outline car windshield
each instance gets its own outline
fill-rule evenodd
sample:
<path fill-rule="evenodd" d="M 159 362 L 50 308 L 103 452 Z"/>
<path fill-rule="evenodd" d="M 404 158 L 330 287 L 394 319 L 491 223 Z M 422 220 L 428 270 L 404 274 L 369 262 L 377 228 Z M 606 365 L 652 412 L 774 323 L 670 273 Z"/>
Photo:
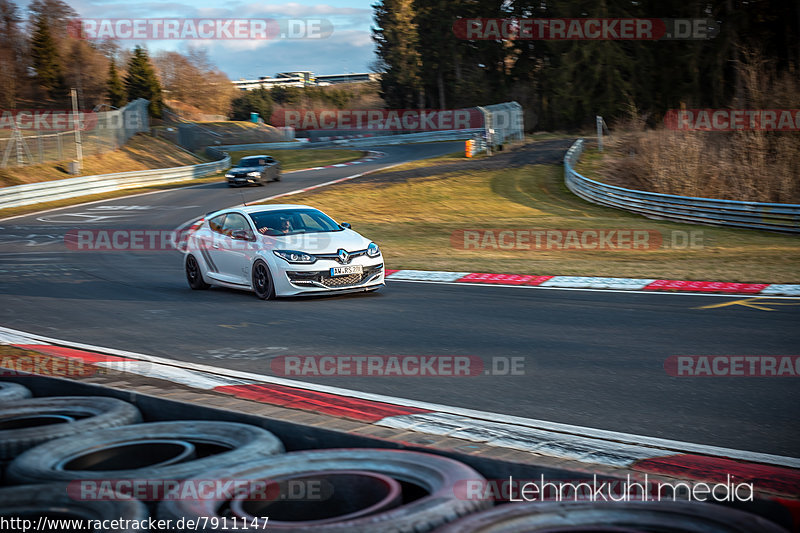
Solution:
<path fill-rule="evenodd" d="M 263 166 L 267 164 L 266 158 L 264 157 L 252 156 L 254 157 L 248 157 L 242 158 L 236 166 L 239 167 L 248 167 Z"/>
<path fill-rule="evenodd" d="M 250 216 L 259 232 L 266 235 L 278 236 L 302 233 L 312 233 L 341 231 L 343 228 L 325 214 L 315 209 L 288 209 L 286 210 L 275 210 L 251 213 Z"/>

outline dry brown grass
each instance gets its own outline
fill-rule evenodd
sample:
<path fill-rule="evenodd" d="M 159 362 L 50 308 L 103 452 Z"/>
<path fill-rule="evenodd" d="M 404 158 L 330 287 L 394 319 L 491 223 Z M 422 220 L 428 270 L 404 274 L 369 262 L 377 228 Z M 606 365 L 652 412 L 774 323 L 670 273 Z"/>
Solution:
<path fill-rule="evenodd" d="M 632 119 L 616 126 L 616 135 L 609 139 L 609 152 L 601 168 L 602 178 L 616 185 L 662 193 L 746 201 L 788 203 L 800 203 L 800 132 L 741 131 L 725 132 L 681 131 L 662 129 L 645 131 L 642 120 Z M 729 106 L 733 109 L 800 109 L 800 78 L 795 71 L 776 73 L 773 67 L 756 52 L 743 50 L 737 68 L 741 89 Z"/>
<path fill-rule="evenodd" d="M 144 134 L 138 134 L 133 137 L 120 149 L 84 158 L 82 175 L 86 176 L 109 173 L 183 166 L 201 163 L 201 159 L 177 147 L 173 144 Z M 68 162 L 57 162 L 29 166 L 0 169 L 0 186 L 6 186 L 55 180 L 73 177 L 68 172 Z"/>
<path fill-rule="evenodd" d="M 642 132 L 631 132 L 617 137 L 609 143 L 609 153 L 600 171 L 608 182 L 616 185 L 668 194 L 759 202 L 800 203 L 800 144 L 795 133 L 737 132 L 689 132 L 660 129 Z"/>

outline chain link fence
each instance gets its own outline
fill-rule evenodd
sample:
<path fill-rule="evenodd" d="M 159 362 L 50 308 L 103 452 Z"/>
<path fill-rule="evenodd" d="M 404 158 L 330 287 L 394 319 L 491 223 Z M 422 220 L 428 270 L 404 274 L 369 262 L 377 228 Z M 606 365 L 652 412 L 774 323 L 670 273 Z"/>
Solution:
<path fill-rule="evenodd" d="M 19 126 L 0 130 L 0 168 L 12 166 L 26 166 L 49 162 L 75 160 L 78 156 L 78 144 L 81 144 L 83 157 L 100 154 L 117 149 L 127 142 L 135 133 L 149 131 L 148 100 L 138 99 L 117 110 L 87 114 L 83 112 L 83 128 L 78 134 L 73 130 L 54 133 L 45 133 L 41 130 L 34 134 L 32 130 Z"/>

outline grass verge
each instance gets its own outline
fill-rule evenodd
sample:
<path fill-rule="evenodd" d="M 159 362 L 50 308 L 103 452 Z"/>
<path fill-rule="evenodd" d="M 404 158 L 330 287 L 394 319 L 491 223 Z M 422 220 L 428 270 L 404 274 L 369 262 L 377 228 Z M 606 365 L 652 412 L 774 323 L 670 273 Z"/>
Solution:
<path fill-rule="evenodd" d="M 356 230 L 381 244 L 388 268 L 551 275 L 613 276 L 620 277 L 791 283 L 799 283 L 800 241 L 796 237 L 754 231 L 681 224 L 651 220 L 637 215 L 588 203 L 571 194 L 563 185 L 563 168 L 559 165 L 529 165 L 517 168 L 450 173 L 400 181 L 352 182 L 295 196 L 293 202 L 311 204 L 340 220 L 350 222 Z M 463 249 L 463 242 L 450 243 L 453 232 L 466 229 L 564 229 L 647 230 L 658 233 L 664 240 L 660 248 L 648 250 L 558 250 L 503 250 L 492 247 L 481 249 Z"/>

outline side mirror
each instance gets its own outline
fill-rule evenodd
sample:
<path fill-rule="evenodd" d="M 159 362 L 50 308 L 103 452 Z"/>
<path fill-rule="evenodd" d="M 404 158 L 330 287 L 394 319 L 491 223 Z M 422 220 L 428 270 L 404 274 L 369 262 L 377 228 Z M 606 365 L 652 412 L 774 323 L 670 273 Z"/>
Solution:
<path fill-rule="evenodd" d="M 235 240 L 239 240 L 248 241 L 253 240 L 251 233 L 246 230 L 238 229 L 240 230 L 233 230 L 231 234 L 231 238 Z"/>
<path fill-rule="evenodd" d="M 340 225 L 342 228 L 351 229 L 351 224 L 349 223 L 341 223 Z"/>

